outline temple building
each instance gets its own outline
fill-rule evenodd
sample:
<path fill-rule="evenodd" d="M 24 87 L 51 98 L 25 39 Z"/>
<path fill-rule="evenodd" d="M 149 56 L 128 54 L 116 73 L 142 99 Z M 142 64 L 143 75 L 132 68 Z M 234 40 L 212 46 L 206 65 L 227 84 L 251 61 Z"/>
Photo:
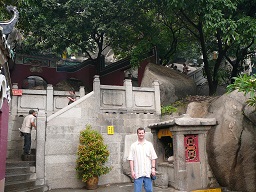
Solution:
<path fill-rule="evenodd" d="M 7 6 L 7 10 L 14 14 L 11 20 L 3 22 L 0 22 L 0 153 L 1 151 L 0 160 L 0 191 L 4 191 L 5 179 L 6 162 L 7 150 L 8 128 L 8 122 L 10 107 L 9 103 L 10 103 L 12 94 L 11 81 L 9 71 L 10 66 L 14 65 L 14 52 L 13 52 L 10 39 L 13 28 L 17 21 L 18 17 L 18 12 L 15 7 Z"/>

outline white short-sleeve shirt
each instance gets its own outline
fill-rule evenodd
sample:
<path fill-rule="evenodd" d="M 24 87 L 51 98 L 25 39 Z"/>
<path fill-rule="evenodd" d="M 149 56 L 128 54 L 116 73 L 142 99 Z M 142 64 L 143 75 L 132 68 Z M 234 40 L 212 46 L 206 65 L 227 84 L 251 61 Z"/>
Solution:
<path fill-rule="evenodd" d="M 150 177 L 151 171 L 151 161 L 158 158 L 157 157 L 157 156 L 152 143 L 146 140 L 145 139 L 143 143 L 135 142 L 131 145 L 128 158 L 129 161 L 133 161 L 134 163 L 134 168 L 136 179 L 143 176 L 148 177 Z"/>
<path fill-rule="evenodd" d="M 28 115 L 24 118 L 22 126 L 20 131 L 24 133 L 31 133 L 32 126 L 31 123 L 34 122 L 35 122 L 35 117 L 31 114 L 29 115 Z"/>

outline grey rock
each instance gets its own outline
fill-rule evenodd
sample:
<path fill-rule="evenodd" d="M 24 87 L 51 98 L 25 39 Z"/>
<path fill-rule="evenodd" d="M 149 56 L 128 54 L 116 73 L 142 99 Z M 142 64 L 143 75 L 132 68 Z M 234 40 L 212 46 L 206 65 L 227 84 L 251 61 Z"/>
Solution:
<path fill-rule="evenodd" d="M 158 80 L 160 84 L 160 94 L 161 104 L 164 105 L 168 104 L 173 103 L 178 100 L 184 98 L 188 95 L 195 95 L 196 93 L 196 85 L 194 81 L 186 75 L 179 72 L 175 70 L 162 66 L 150 63 L 146 66 L 145 72 L 142 81 L 141 86 L 144 87 L 151 87 L 154 80 Z"/>
<path fill-rule="evenodd" d="M 209 102 L 192 102 L 188 104 L 186 114 L 188 114 L 190 117 L 195 118 L 201 118 L 206 116 L 208 112 Z"/>
<path fill-rule="evenodd" d="M 246 105 L 243 111 L 245 116 L 251 121 L 255 124 L 256 124 L 256 108 L 254 107 L 253 107 Z"/>
<path fill-rule="evenodd" d="M 225 94 L 210 104 L 208 117 L 213 117 L 217 119 L 218 125 L 210 130 L 208 133 L 207 144 L 207 151 L 209 164 L 216 179 L 221 186 L 233 191 L 238 191 L 255 192 L 256 188 L 256 139 L 256 126 L 255 122 L 249 120 L 244 114 L 243 109 L 245 109 L 247 97 L 242 93 L 235 91 L 229 94 Z"/>

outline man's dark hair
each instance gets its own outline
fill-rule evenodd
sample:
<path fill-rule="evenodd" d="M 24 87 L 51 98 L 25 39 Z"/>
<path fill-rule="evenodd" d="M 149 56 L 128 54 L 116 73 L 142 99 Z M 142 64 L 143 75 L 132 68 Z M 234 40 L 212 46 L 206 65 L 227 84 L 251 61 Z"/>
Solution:
<path fill-rule="evenodd" d="M 35 112 L 32 108 L 30 111 L 29 109 L 29 114 L 33 114 Z"/>
<path fill-rule="evenodd" d="M 137 134 L 138 134 L 139 130 L 143 130 L 145 134 L 145 129 L 141 127 L 140 126 L 137 130 Z"/>

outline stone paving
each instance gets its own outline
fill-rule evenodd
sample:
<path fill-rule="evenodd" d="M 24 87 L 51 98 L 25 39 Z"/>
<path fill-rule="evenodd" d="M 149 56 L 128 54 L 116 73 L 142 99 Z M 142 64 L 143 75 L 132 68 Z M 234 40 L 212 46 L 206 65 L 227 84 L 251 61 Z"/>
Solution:
<path fill-rule="evenodd" d="M 126 183 L 122 184 L 115 184 L 99 186 L 99 188 L 94 190 L 78 189 L 53 189 L 49 191 L 51 192 L 83 192 L 87 191 L 94 192 L 133 192 L 133 183 Z M 172 188 L 168 188 L 164 189 L 158 187 L 154 187 L 154 192 L 174 192 L 176 191 Z M 142 192 L 145 192 L 143 188 Z"/>

